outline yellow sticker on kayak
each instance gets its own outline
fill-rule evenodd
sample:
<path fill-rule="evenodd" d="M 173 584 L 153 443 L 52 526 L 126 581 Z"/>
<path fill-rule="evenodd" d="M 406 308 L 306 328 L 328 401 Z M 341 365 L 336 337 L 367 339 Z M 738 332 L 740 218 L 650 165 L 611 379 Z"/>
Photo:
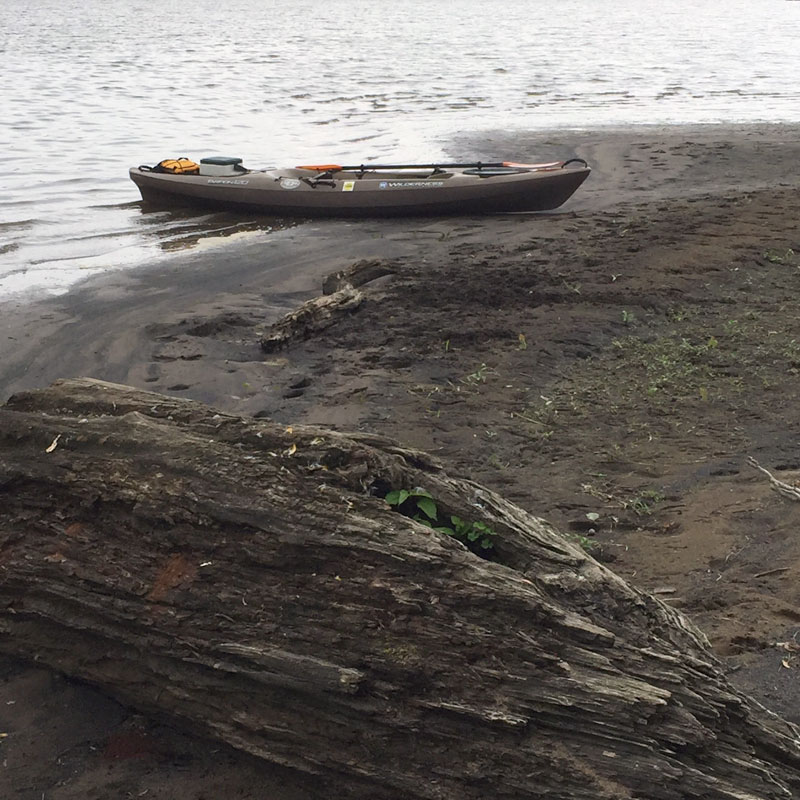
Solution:
<path fill-rule="evenodd" d="M 355 183 L 355 181 L 343 181 L 342 191 L 346 192 L 355 190 L 354 189 Z"/>

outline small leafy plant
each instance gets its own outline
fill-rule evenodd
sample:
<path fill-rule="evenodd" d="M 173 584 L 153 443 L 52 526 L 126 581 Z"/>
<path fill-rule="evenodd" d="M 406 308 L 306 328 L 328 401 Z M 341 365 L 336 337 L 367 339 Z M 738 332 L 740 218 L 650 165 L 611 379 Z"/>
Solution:
<path fill-rule="evenodd" d="M 648 516 L 652 514 L 656 505 L 665 499 L 665 495 L 660 491 L 653 489 L 645 489 L 634 496 L 621 502 L 623 508 L 632 510 L 638 516 Z"/>
<path fill-rule="evenodd" d="M 492 549 L 494 545 L 492 540 L 496 533 L 491 527 L 480 521 L 468 522 L 455 515 L 451 515 L 450 520 L 453 527 L 440 529 L 462 542 L 471 550 L 479 555 Z"/>
<path fill-rule="evenodd" d="M 475 371 L 465 376 L 462 380 L 463 383 L 474 385 L 481 383 L 486 383 L 487 378 L 487 374 L 490 370 L 486 363 L 481 363 Z"/>
<path fill-rule="evenodd" d="M 598 553 L 602 550 L 600 543 L 595 540 L 583 535 L 575 535 L 574 539 L 585 552 L 590 555 L 594 555 Z"/>
<path fill-rule="evenodd" d="M 438 510 L 435 502 L 430 494 L 422 488 L 416 488 L 411 490 L 397 490 L 389 492 L 385 498 L 386 502 L 408 517 L 433 527 L 432 523 L 438 519 Z"/>
<path fill-rule="evenodd" d="M 791 263 L 796 253 L 790 248 L 783 250 L 774 248 L 768 250 L 764 253 L 764 257 L 771 263 L 784 264 Z"/>
<path fill-rule="evenodd" d="M 452 536 L 466 546 L 470 551 L 483 558 L 488 559 L 494 547 L 494 539 L 496 532 L 488 525 L 479 521 L 466 521 L 456 515 L 449 515 L 449 524 L 439 519 L 439 510 L 433 496 L 424 489 L 418 487 L 410 490 L 394 490 L 387 493 L 385 499 L 388 504 L 404 515 L 439 532 Z"/>

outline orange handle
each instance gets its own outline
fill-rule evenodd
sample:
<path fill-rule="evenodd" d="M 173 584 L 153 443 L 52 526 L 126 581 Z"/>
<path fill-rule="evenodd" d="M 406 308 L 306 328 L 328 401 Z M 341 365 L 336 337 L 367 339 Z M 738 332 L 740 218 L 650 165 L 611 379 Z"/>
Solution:
<path fill-rule="evenodd" d="M 329 164 L 325 165 L 311 165 L 297 166 L 296 169 L 301 169 L 315 171 L 339 171 L 343 168 L 339 165 L 335 164 Z"/>

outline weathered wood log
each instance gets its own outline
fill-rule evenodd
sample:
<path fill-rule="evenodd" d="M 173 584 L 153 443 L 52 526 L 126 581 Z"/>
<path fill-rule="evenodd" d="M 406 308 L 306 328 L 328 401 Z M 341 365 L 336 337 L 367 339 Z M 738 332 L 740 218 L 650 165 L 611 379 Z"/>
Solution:
<path fill-rule="evenodd" d="M 321 795 L 374 800 L 529 798 L 563 800 L 788 798 L 800 794 L 800 732 L 732 688 L 702 635 L 681 613 L 634 589 L 545 524 L 471 481 L 450 478 L 431 457 L 378 437 L 282 426 L 216 412 L 200 404 L 89 380 L 78 380 L 15 396 L 0 411 L 0 651 L 34 660 L 95 684 L 131 706 L 164 716 L 270 761 L 318 776 Z M 482 560 L 452 538 L 393 511 L 382 497 L 389 489 L 426 487 L 442 511 L 488 524 L 498 533 L 495 561 Z"/>
<path fill-rule="evenodd" d="M 374 259 L 364 259 L 356 262 L 344 269 L 328 275 L 323 282 L 323 295 L 329 295 L 348 287 L 357 288 L 382 277 L 397 273 L 397 263 L 386 259 L 376 258 Z"/>
<path fill-rule="evenodd" d="M 800 501 L 800 487 L 779 480 L 768 470 L 759 464 L 757 460 L 752 457 L 748 457 L 746 463 L 754 469 L 765 475 L 772 489 L 782 496 L 795 501 Z"/>
<path fill-rule="evenodd" d="M 363 301 L 363 294 L 352 287 L 346 287 L 330 295 L 313 298 L 269 327 L 260 340 L 262 350 L 267 353 L 273 352 L 288 344 L 290 341 L 306 339 L 336 323 L 340 318 L 355 311 Z"/>

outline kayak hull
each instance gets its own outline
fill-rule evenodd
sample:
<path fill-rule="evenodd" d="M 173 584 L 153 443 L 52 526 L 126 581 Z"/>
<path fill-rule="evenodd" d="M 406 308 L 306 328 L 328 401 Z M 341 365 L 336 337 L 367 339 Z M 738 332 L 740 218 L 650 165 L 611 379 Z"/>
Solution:
<path fill-rule="evenodd" d="M 360 217 L 419 216 L 552 210 L 566 202 L 589 175 L 590 169 L 581 162 L 574 165 L 503 171 L 459 170 L 385 173 L 381 171 L 320 173 L 305 169 L 252 171 L 242 170 L 228 176 L 162 173 L 143 167 L 130 168 L 130 176 L 139 189 L 144 203 L 164 208 L 197 207 L 234 211 L 254 211 L 277 216 L 318 217 Z"/>

